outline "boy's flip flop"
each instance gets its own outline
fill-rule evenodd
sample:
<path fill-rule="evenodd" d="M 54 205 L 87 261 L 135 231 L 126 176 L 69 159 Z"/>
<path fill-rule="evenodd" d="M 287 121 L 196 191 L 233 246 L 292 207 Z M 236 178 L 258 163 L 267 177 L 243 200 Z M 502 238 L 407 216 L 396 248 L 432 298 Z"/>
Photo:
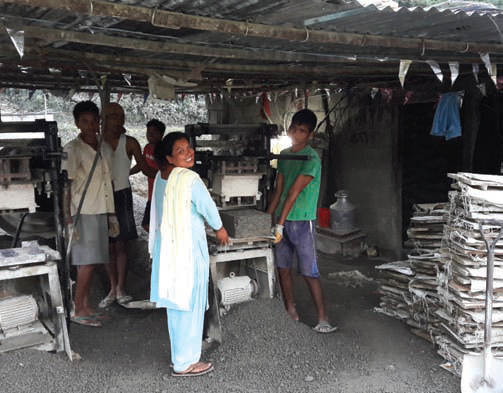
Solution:
<path fill-rule="evenodd" d="M 108 320 L 112 318 L 108 315 L 99 313 L 94 313 L 89 316 L 92 318 L 98 320 Z"/>
<path fill-rule="evenodd" d="M 101 322 L 97 320 L 93 317 L 87 316 L 74 316 L 69 320 L 74 323 L 85 326 L 96 327 L 100 327 L 102 326 Z"/>
<path fill-rule="evenodd" d="M 313 330 L 319 333 L 331 333 L 337 330 L 337 327 L 335 326 L 330 325 L 330 323 L 328 322 L 319 322 L 314 328 L 313 326 Z"/>
<path fill-rule="evenodd" d="M 204 375 L 214 370 L 214 366 L 210 363 L 206 363 L 198 362 L 189 367 L 186 371 L 181 372 L 177 372 L 173 371 L 171 376 L 178 377 L 188 377 L 199 376 Z M 199 367 L 203 365 L 204 364 L 207 366 L 199 370 Z"/>

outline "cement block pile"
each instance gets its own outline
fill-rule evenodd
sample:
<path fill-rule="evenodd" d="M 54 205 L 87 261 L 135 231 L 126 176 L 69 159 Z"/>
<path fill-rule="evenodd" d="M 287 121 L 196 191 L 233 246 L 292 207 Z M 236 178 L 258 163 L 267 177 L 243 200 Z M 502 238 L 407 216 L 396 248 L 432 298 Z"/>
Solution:
<path fill-rule="evenodd" d="M 407 230 L 407 239 L 404 244 L 405 247 L 416 251 L 422 254 L 437 253 L 442 246 L 443 232 L 444 225 L 447 221 L 447 216 L 449 213 L 449 203 L 437 203 L 435 204 L 416 204 L 413 208 L 413 215 L 410 220 L 410 226 Z"/>
<path fill-rule="evenodd" d="M 450 213 L 444 233 L 445 237 L 445 246 L 442 250 L 441 262 L 444 266 L 443 273 L 439 273 L 439 283 L 438 292 L 444 306 L 435 312 L 440 320 L 440 333 L 434 338 L 439 347 L 439 354 L 447 360 L 442 366 L 457 374 L 461 374 L 463 355 L 469 352 L 480 352 L 484 337 L 485 301 L 487 249 L 479 230 L 480 221 L 486 219 L 503 220 L 503 176 L 481 175 L 465 173 L 449 174 L 448 175 L 455 180 L 453 186 L 454 190 L 449 193 L 450 202 Z M 493 347 L 493 354 L 503 356 L 503 240 L 499 240 L 496 246 L 494 261 L 494 287 L 492 332 L 493 340 L 497 347 Z M 499 230 L 498 226 L 484 226 L 485 236 L 493 236 Z"/>
<path fill-rule="evenodd" d="M 394 262 L 377 266 L 380 272 L 379 291 L 383 294 L 380 305 L 376 310 L 387 315 L 398 318 L 410 325 L 412 332 L 432 342 L 434 335 L 438 333 L 438 326 L 439 319 L 436 312 L 442 305 L 437 291 L 439 271 L 442 267 L 440 263 L 440 248 L 443 235 L 443 229 L 447 219 L 448 209 L 447 203 L 438 203 L 436 204 L 423 204 L 414 206 L 414 211 L 410 226 L 407 232 L 408 236 L 406 244 L 413 247 L 408 254 L 407 260 Z"/>
<path fill-rule="evenodd" d="M 420 205 L 416 207 L 408 233 L 409 238 L 406 244 L 413 247 L 406 260 L 377 266 L 382 273 L 379 288 L 383 295 L 378 311 L 400 319 L 412 326 L 412 331 L 438 345 L 438 353 L 446 360 L 442 367 L 456 374 L 461 375 L 464 354 L 482 351 L 484 336 L 487 248 L 479 229 L 482 220 L 503 220 L 503 176 L 458 173 L 449 175 L 454 181 L 449 196 L 450 201 L 447 205 L 438 204 L 434 206 Z M 494 284 L 492 334 L 493 356 L 503 358 L 503 238 L 497 242 L 494 257 Z M 483 225 L 485 237 L 494 238 L 500 229 L 499 225 Z"/>

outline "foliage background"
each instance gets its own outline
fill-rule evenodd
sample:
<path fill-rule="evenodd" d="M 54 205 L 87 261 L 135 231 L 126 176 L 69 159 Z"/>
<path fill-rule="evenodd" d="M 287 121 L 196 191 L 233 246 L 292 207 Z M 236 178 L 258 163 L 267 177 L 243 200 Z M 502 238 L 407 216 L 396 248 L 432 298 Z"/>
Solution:
<path fill-rule="evenodd" d="M 150 120 L 155 118 L 165 123 L 168 130 L 183 130 L 185 124 L 191 124 L 207 121 L 207 112 L 204 97 L 189 96 L 169 101 L 153 101 L 142 96 L 131 94 L 123 95 L 111 94 L 111 101 L 120 103 L 124 109 L 126 116 L 126 127 L 128 134 L 134 136 L 143 147 L 146 142 L 145 135 L 145 124 Z M 43 118 L 45 113 L 54 116 L 54 120 L 58 123 L 58 129 L 64 144 L 75 137 L 77 133 L 73 118 L 72 111 L 75 104 L 81 101 L 90 99 L 101 107 L 98 94 L 77 93 L 69 97 L 67 92 L 44 92 L 39 90 L 5 89 L 0 94 L 0 111 L 2 116 L 9 114 L 22 115 L 30 115 L 35 114 Z"/>
<path fill-rule="evenodd" d="M 137 139 L 142 149 L 146 142 L 145 131 L 147 122 L 154 118 L 166 123 L 166 132 L 178 130 L 183 131 L 184 125 L 207 121 L 207 112 L 204 97 L 187 96 L 173 101 L 151 101 L 140 95 L 129 94 L 120 96 L 112 93 L 111 101 L 120 103 L 124 109 L 126 116 L 126 125 L 127 133 Z M 67 92 L 44 92 L 39 90 L 13 89 L 4 89 L 0 94 L 0 115 L 4 117 L 8 115 L 16 115 L 20 117 L 17 121 L 27 120 L 26 116 L 34 115 L 38 118 L 44 118 L 45 114 L 53 115 L 58 127 L 58 131 L 63 145 L 78 135 L 78 131 L 75 126 L 72 111 L 76 103 L 90 99 L 101 107 L 98 94 L 77 93 L 69 97 Z M 138 196 L 145 198 L 147 193 L 147 184 L 146 177 L 140 173 L 129 177 L 134 193 Z M 143 206 L 139 209 L 143 212 Z"/>

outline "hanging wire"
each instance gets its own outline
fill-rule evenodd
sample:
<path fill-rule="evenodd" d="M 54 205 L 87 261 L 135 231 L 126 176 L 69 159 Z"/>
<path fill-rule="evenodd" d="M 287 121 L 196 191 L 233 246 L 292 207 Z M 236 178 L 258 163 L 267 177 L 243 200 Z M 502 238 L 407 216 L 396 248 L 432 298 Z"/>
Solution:
<path fill-rule="evenodd" d="M 501 43 L 503 43 L 503 36 L 501 30 L 499 26 L 492 15 L 490 14 L 488 14 L 489 20 L 493 23 L 497 30 L 499 36 L 500 42 Z"/>

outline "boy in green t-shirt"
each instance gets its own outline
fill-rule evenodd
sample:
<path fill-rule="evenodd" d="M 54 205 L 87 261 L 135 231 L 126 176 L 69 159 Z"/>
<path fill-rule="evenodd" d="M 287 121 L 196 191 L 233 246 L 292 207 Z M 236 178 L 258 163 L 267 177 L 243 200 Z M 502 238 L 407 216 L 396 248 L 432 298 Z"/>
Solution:
<path fill-rule="evenodd" d="M 299 317 L 296 309 L 293 286 L 292 266 L 294 251 L 298 257 L 298 271 L 304 278 L 308 285 L 317 310 L 319 323 L 312 329 L 321 333 L 329 333 L 336 330 L 335 326 L 330 325 L 325 309 L 323 295 L 317 264 L 315 244 L 315 224 L 321 176 L 321 162 L 319 156 L 308 143 L 313 137 L 317 121 L 316 115 L 308 109 L 304 109 L 297 112 L 293 117 L 288 133 L 292 141 L 292 146 L 284 150 L 279 154 L 310 156 L 310 160 L 278 160 L 278 173 L 275 187 L 267 213 L 276 215 L 275 237 L 275 263 L 278 269 L 279 279 L 286 309 L 293 320 L 298 321 Z"/>

